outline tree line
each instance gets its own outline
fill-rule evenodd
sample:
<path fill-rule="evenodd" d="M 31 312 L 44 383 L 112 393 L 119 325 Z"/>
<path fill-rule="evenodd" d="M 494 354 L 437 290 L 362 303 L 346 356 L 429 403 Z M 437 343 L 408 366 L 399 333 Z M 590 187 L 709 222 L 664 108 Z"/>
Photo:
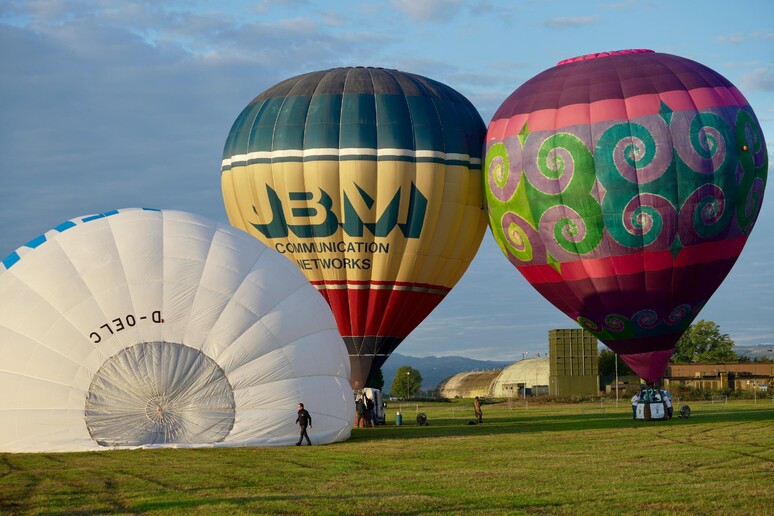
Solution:
<path fill-rule="evenodd" d="M 678 364 L 705 363 L 744 362 L 750 361 L 749 357 L 738 355 L 733 349 L 735 344 L 728 334 L 722 333 L 718 324 L 713 321 L 699 320 L 688 328 L 675 345 L 675 351 L 671 358 L 670 363 Z M 611 376 L 615 374 L 616 357 L 618 361 L 618 376 L 635 375 L 627 365 L 622 361 L 620 356 L 608 349 L 599 352 L 599 375 L 604 376 Z"/>

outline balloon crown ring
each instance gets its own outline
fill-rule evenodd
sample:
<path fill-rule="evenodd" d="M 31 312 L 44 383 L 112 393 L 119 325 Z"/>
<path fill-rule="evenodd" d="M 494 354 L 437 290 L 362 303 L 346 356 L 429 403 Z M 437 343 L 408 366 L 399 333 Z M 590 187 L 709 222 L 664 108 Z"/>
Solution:
<path fill-rule="evenodd" d="M 557 66 L 599 58 L 623 55 L 646 53 L 654 53 L 654 51 L 649 49 L 623 49 L 625 50 L 610 51 L 606 52 L 594 53 L 579 56 L 562 60 L 557 63 Z"/>

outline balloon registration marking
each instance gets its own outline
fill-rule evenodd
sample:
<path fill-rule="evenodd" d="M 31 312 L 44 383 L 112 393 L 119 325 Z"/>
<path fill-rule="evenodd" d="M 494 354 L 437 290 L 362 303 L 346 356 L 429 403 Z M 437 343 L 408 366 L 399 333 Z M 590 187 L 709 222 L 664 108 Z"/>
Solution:
<path fill-rule="evenodd" d="M 112 335 L 135 326 L 138 322 L 149 321 L 153 323 L 163 323 L 164 321 L 161 316 L 161 311 L 155 310 L 148 315 L 136 316 L 132 314 L 128 314 L 122 317 L 115 318 L 99 326 L 99 329 L 94 331 L 89 334 L 89 338 L 95 343 L 99 343 L 103 340 L 103 335 Z M 103 330 L 102 332 L 97 330 Z"/>

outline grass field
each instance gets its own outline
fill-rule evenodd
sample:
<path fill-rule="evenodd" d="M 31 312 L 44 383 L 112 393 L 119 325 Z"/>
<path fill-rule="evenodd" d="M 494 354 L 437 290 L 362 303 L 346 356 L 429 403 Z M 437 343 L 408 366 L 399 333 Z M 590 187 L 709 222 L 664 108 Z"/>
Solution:
<path fill-rule="evenodd" d="M 102 513 L 298 513 L 321 514 L 429 513 L 712 514 L 774 514 L 774 404 L 770 398 L 756 402 L 691 403 L 692 417 L 664 422 L 633 422 L 629 404 L 530 405 L 501 403 L 484 406 L 484 424 L 466 425 L 473 418 L 471 401 L 403 405 L 404 425 L 354 430 L 350 441 L 329 446 L 233 449 L 144 450 L 62 454 L 0 454 L 0 513 L 77 514 Z M 420 427 L 414 423 L 417 411 L 427 414 L 429 425 Z M 393 422 L 397 406 L 388 407 L 388 422 Z"/>

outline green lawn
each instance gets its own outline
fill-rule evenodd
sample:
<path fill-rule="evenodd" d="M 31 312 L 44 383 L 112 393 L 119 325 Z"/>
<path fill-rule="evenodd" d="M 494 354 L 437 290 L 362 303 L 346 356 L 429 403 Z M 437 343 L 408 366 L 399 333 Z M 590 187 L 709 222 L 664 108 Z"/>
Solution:
<path fill-rule="evenodd" d="M 325 446 L 277 448 L 113 451 L 94 453 L 52 454 L 0 454 L 0 514 L 23 512 L 44 514 L 131 513 L 355 513 L 529 513 L 618 514 L 623 513 L 774 514 L 774 403 L 770 399 L 754 402 L 690 403 L 693 413 L 689 419 L 645 423 L 632 421 L 629 403 L 527 406 L 523 403 L 485 405 L 483 425 L 466 425 L 473 418 L 471 401 L 403 405 L 404 425 L 355 430 L 349 442 Z M 429 426 L 415 425 L 416 410 L 427 414 Z M 398 404 L 388 407 L 388 423 L 393 422 Z"/>

